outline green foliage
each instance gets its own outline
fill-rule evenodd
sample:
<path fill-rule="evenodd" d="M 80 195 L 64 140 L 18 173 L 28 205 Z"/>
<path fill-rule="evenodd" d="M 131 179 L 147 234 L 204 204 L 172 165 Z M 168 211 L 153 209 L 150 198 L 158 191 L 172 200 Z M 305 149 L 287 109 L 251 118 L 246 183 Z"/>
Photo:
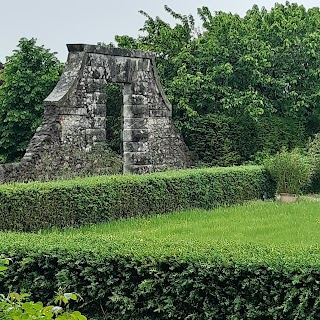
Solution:
<path fill-rule="evenodd" d="M 172 27 L 159 17 L 154 19 L 144 12 L 146 19 L 143 29 L 144 34 L 136 39 L 125 36 L 116 38 L 120 47 L 149 50 L 156 53 L 159 74 L 167 95 L 173 106 L 173 115 L 177 124 L 181 128 L 190 148 L 196 149 L 206 163 L 224 165 L 228 163 L 245 162 L 254 157 L 255 152 L 267 152 L 273 154 L 285 146 L 290 149 L 303 146 L 309 136 L 320 130 L 319 101 L 319 88 L 320 40 L 320 11 L 317 7 L 307 10 L 302 6 L 288 3 L 284 4 L 276 4 L 270 11 L 253 6 L 243 18 L 235 14 L 220 12 L 211 13 L 207 7 L 198 8 L 198 13 L 203 23 L 203 32 L 199 33 L 195 27 L 193 17 L 180 15 L 165 7 L 166 11 L 177 21 Z M 228 124 L 224 125 L 217 131 L 216 125 L 220 121 L 207 122 L 214 117 L 222 122 L 227 118 L 233 119 L 232 133 L 227 131 Z M 199 119 L 203 119 L 209 125 L 207 142 L 200 134 L 204 129 Z M 225 154 L 220 156 L 211 145 L 216 142 L 218 150 L 224 150 Z M 225 140 L 225 146 L 220 145 L 221 140 Z"/>
<path fill-rule="evenodd" d="M 307 154 L 311 160 L 313 164 L 314 168 L 314 173 L 312 178 L 311 191 L 315 192 L 319 192 L 320 190 L 320 135 L 319 133 L 313 136 L 313 138 L 309 140 L 309 142 L 307 146 Z"/>
<path fill-rule="evenodd" d="M 0 213 L 0 230 L 32 231 L 55 226 L 59 227 L 76 226 L 107 221 L 120 218 L 170 212 L 182 208 L 210 208 L 221 205 L 228 205 L 258 198 L 266 192 L 273 196 L 275 188 L 261 167 L 247 167 L 240 167 L 203 169 L 171 171 L 140 176 L 134 175 L 120 176 L 104 176 L 64 181 L 41 183 L 18 184 L 4 185 L 0 186 L 0 205 L 2 209 Z"/>
<path fill-rule="evenodd" d="M 302 188 L 306 186 L 306 184 L 310 182 L 313 171 L 313 167 L 311 163 L 310 158 L 303 155 L 296 149 L 290 152 L 285 149 L 265 161 L 265 166 L 267 170 L 276 182 L 277 186 L 277 193 L 283 193 L 298 194 L 301 192 Z"/>
<path fill-rule="evenodd" d="M 1 80 L 1 72 L 3 72 L 4 65 L 0 62 L 0 87 L 3 83 L 3 80 Z"/>
<path fill-rule="evenodd" d="M 0 257 L 0 276 L 3 276 L 5 271 L 9 268 L 8 267 L 10 259 L 6 258 L 4 258 Z"/>
<path fill-rule="evenodd" d="M 52 290 L 60 286 L 66 290 L 79 292 L 86 302 L 80 309 L 94 319 L 225 319 L 316 319 L 320 308 L 319 303 L 320 289 L 318 283 L 320 279 L 319 252 L 315 246 L 301 249 L 299 245 L 290 243 L 285 246 L 258 246 L 252 243 L 238 245 L 238 241 L 232 242 L 225 238 L 220 241 L 207 241 L 200 238 L 193 239 L 192 234 L 179 241 L 172 241 L 168 232 L 165 240 L 151 240 L 147 235 L 144 242 L 128 237 L 122 242 L 101 232 L 99 236 L 93 231 L 92 236 L 81 230 L 75 230 L 72 238 L 60 232 L 40 234 L 1 234 L 0 251 L 10 255 L 14 258 L 12 268 L 0 282 L 0 287 L 29 288 L 33 299 L 53 300 Z M 230 211 L 222 216 L 220 222 L 228 223 L 234 217 Z M 153 249 L 147 256 L 143 251 L 146 246 Z M 252 226 L 248 224 L 248 232 L 253 232 Z M 183 219 L 180 223 L 180 230 L 184 227 Z M 207 247 L 207 251 L 201 251 L 203 245 Z M 256 238 L 261 233 L 258 227 Z M 175 254 L 169 252 L 173 247 Z M 248 214 L 247 207 L 244 215 Z M 162 225 L 156 227 L 161 229 Z"/>
<path fill-rule="evenodd" d="M 257 150 L 261 150 L 270 154 L 274 154 L 280 151 L 284 145 L 290 150 L 297 147 L 302 148 L 305 146 L 306 140 L 305 124 L 301 122 L 301 120 L 289 117 L 269 116 L 262 116 L 256 124 L 257 129 L 257 133 L 256 142 L 258 146 Z"/>
<path fill-rule="evenodd" d="M 240 157 L 235 147 L 234 142 L 235 141 L 234 132 L 232 129 L 233 119 L 225 116 L 218 116 L 213 114 L 209 114 L 204 116 L 198 116 L 192 119 L 188 124 L 189 128 L 183 127 L 182 133 L 184 133 L 185 141 L 190 147 L 190 150 L 197 156 L 199 161 L 211 165 L 229 166 L 240 163 Z"/>
<path fill-rule="evenodd" d="M 41 319 L 48 320 L 52 319 L 63 320 L 85 320 L 88 319 L 78 311 L 71 312 L 67 311 L 64 311 L 62 307 L 49 305 L 50 306 L 45 306 L 40 302 L 34 302 L 25 300 L 30 296 L 27 294 L 9 293 L 7 297 L 0 294 L 0 315 L 1 319 L 6 320 L 21 320 L 19 319 L 34 320 Z M 68 293 L 63 296 L 73 295 L 69 300 L 76 300 L 77 296 L 74 294 L 70 294 Z M 65 298 L 68 304 L 69 299 Z"/>
<path fill-rule="evenodd" d="M 7 57 L 3 70 L 0 74 L 0 80 L 4 81 L 0 88 L 0 155 L 8 162 L 12 161 L 22 156 L 31 138 L 41 121 L 43 110 L 42 101 L 52 90 L 58 80 L 62 70 L 62 66 L 53 53 L 41 46 L 37 46 L 35 38 L 29 39 L 23 38 L 19 40 L 18 47 L 11 56 Z"/>
<path fill-rule="evenodd" d="M 63 293 L 59 291 L 54 301 L 60 305 L 58 306 L 45 306 L 40 302 L 27 301 L 30 295 L 25 293 L 23 294 L 19 294 L 15 292 L 10 292 L 6 297 L 4 294 L 0 294 L 0 318 L 3 320 L 19 320 L 23 319 L 28 320 L 34 320 L 41 319 L 48 320 L 52 319 L 63 320 L 86 320 L 87 318 L 77 311 L 73 312 L 65 311 L 61 308 L 62 303 L 68 305 L 69 301 L 78 299 L 79 295 L 72 293 Z M 0 276 L 4 276 L 4 272 L 8 267 L 9 259 L 0 259 Z"/>
<path fill-rule="evenodd" d="M 118 154 L 122 154 L 120 149 L 121 145 L 122 116 L 122 112 L 123 100 L 122 89 L 120 85 L 115 83 L 108 83 L 106 87 L 106 140 L 110 148 Z"/>

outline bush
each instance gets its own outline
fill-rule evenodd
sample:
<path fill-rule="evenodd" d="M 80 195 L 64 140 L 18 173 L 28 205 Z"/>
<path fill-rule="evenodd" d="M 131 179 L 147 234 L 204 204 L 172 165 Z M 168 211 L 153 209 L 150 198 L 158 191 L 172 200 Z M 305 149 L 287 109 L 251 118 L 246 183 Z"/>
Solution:
<path fill-rule="evenodd" d="M 193 119 L 183 128 L 183 132 L 186 143 L 190 149 L 198 158 L 200 162 L 213 166 L 227 166 L 239 164 L 240 160 L 239 154 L 237 152 L 234 147 L 234 135 L 231 129 L 232 127 L 232 118 L 227 116 L 210 114 L 203 116 L 199 116 Z"/>
<path fill-rule="evenodd" d="M 287 147 L 290 151 L 291 149 L 304 147 L 307 141 L 307 135 L 305 131 L 305 124 L 299 119 L 289 117 L 269 116 L 262 116 L 256 124 L 258 132 L 258 137 L 256 143 L 258 146 L 258 150 L 273 154 L 280 152 L 283 147 Z"/>
<path fill-rule="evenodd" d="M 270 174 L 275 180 L 277 185 L 277 192 L 282 193 L 299 194 L 305 185 L 310 182 L 313 170 L 313 167 L 310 161 L 309 157 L 304 156 L 296 149 L 292 151 L 288 152 L 285 148 L 280 152 L 278 152 L 275 156 L 270 158 L 265 161 L 265 166 L 267 170 Z"/>
<path fill-rule="evenodd" d="M 66 249 L 73 246 L 67 242 L 63 249 L 49 250 L 45 245 L 42 249 L 26 243 L 20 244 L 24 249 L 10 249 L 14 259 L 12 271 L 0 282 L 1 288 L 12 286 L 14 288 L 27 287 L 32 294 L 33 299 L 43 299 L 48 301 L 53 299 L 52 291 L 60 286 L 65 289 L 78 292 L 87 302 L 79 307 L 80 311 L 87 314 L 92 319 L 132 320 L 151 319 L 317 319 L 320 311 L 319 301 L 320 291 L 319 285 L 320 277 L 319 265 L 311 265 L 306 261 L 298 263 L 288 263 L 288 256 L 275 253 L 275 247 L 265 252 L 251 246 L 240 248 L 243 258 L 241 262 L 235 260 L 218 245 L 205 257 L 186 257 L 172 256 L 152 257 L 116 255 L 105 250 L 99 253 L 82 250 L 80 244 L 78 249 Z M 0 242 L 0 251 L 5 252 L 9 250 Z M 305 258 L 310 253 L 305 252 Z M 266 256 L 273 257 L 264 260 Z"/>
<path fill-rule="evenodd" d="M 19 320 L 17 319 L 34 320 L 41 319 L 48 320 L 52 319 L 61 320 L 86 320 L 87 318 L 77 311 L 74 312 L 64 311 L 61 305 L 62 303 L 66 305 L 72 300 L 76 300 L 80 297 L 74 293 L 65 293 L 59 292 L 54 301 L 60 305 L 56 306 L 51 305 L 47 306 L 43 306 L 42 302 L 38 302 L 28 301 L 29 294 L 19 294 L 15 292 L 8 292 L 10 293 L 6 296 L 0 293 L 0 318 L 3 320 Z M 1 258 L 0 261 L 0 276 L 4 276 L 4 271 L 8 269 L 9 259 Z"/>
<path fill-rule="evenodd" d="M 304 147 L 307 141 L 305 127 L 301 121 L 290 117 L 262 116 L 256 121 L 245 115 L 235 117 L 235 116 L 208 114 L 194 117 L 187 121 L 183 122 L 182 127 L 184 138 L 190 150 L 196 154 L 200 162 L 213 166 L 224 166 L 237 165 L 258 159 L 263 154 L 274 154 L 280 151 L 282 147 L 286 147 L 290 149 L 297 147 Z"/>
<path fill-rule="evenodd" d="M 105 222 L 113 219 L 171 212 L 178 209 L 199 208 L 211 208 L 221 205 L 229 205 L 249 200 L 260 198 L 263 193 L 274 196 L 274 185 L 262 167 L 254 166 L 217 168 L 171 171 L 146 175 L 110 176 L 103 176 L 72 180 L 41 183 L 18 184 L 0 185 L 0 230 L 35 231 L 43 228 L 77 226 L 94 223 Z"/>
<path fill-rule="evenodd" d="M 307 148 L 307 153 L 311 160 L 314 166 L 314 172 L 310 189 L 310 191 L 316 192 L 320 192 L 320 135 L 319 133 L 315 135 L 313 139 L 309 141 Z"/>

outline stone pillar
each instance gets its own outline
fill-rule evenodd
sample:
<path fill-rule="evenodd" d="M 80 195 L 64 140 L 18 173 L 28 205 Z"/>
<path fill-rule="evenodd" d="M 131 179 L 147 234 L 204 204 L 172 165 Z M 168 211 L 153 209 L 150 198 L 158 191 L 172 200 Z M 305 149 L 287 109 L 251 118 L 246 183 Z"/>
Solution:
<path fill-rule="evenodd" d="M 148 124 L 149 110 L 148 105 L 144 104 L 140 104 L 142 99 L 138 101 L 133 95 L 132 84 L 125 84 L 123 91 L 123 99 L 124 103 L 123 108 L 123 129 L 122 133 L 123 153 L 123 158 L 124 162 L 123 173 L 144 173 L 152 171 L 152 166 L 150 162 L 149 144 L 148 146 L 149 134 Z"/>

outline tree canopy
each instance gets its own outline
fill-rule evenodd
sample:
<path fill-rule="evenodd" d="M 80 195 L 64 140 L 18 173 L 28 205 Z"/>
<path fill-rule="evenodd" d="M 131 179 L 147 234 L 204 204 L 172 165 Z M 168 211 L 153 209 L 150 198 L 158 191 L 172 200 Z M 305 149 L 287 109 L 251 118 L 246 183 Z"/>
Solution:
<path fill-rule="evenodd" d="M 22 156 L 30 140 L 36 129 L 40 124 L 43 112 L 43 99 L 50 93 L 60 77 L 62 65 L 53 53 L 41 46 L 37 46 L 34 38 L 31 39 L 21 38 L 17 46 L 18 47 L 11 56 L 7 57 L 3 69 L 0 73 L 0 81 L 4 81 L 0 87 L 0 153 L 1 161 L 12 161 Z"/>
<path fill-rule="evenodd" d="M 198 14 L 202 21 L 201 33 L 195 26 L 193 17 L 181 15 L 166 7 L 166 11 L 174 17 L 177 23 L 172 27 L 159 17 L 154 19 L 143 11 L 146 21 L 141 30 L 145 33 L 136 39 L 126 36 L 116 37 L 119 46 L 154 51 L 157 55 L 157 63 L 160 76 L 166 92 L 173 105 L 174 118 L 182 130 L 190 148 L 197 152 L 202 161 L 226 165 L 250 160 L 257 152 L 276 152 L 283 145 L 288 147 L 303 146 L 308 137 L 320 130 L 320 83 L 319 79 L 320 67 L 320 14 L 319 7 L 307 10 L 302 6 L 288 3 L 284 4 L 277 4 L 269 11 L 254 5 L 243 18 L 236 14 L 217 12 L 212 13 L 207 7 L 198 8 Z M 217 154 L 216 149 L 224 150 L 224 156 Z M 213 138 L 204 137 L 205 132 Z"/>

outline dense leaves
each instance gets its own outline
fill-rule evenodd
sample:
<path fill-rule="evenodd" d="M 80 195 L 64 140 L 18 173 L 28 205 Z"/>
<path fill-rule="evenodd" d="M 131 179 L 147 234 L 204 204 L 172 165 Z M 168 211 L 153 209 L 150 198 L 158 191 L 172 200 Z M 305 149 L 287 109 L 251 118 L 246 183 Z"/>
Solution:
<path fill-rule="evenodd" d="M 55 299 L 55 303 L 59 303 L 58 307 L 53 305 L 44 306 L 42 302 L 37 302 L 29 301 L 30 295 L 26 293 L 18 294 L 20 293 L 9 291 L 9 294 L 0 293 L 0 318 L 3 320 L 18 320 L 22 319 L 27 320 L 41 320 L 39 319 L 48 320 L 52 319 L 63 320 L 86 320 L 87 318 L 77 311 L 74 312 L 64 311 L 61 305 L 68 305 L 70 301 L 79 299 L 79 295 L 75 293 L 62 293 L 60 289 Z M 11 259 L 0 257 L 0 276 L 3 276 L 8 268 L 9 262 Z"/>
<path fill-rule="evenodd" d="M 299 151 L 295 149 L 289 152 L 285 149 L 283 149 L 274 156 L 270 158 L 265 161 L 265 166 L 267 170 L 270 174 L 275 180 L 277 184 L 277 193 L 282 193 L 297 194 L 301 193 L 303 187 L 304 187 L 311 181 L 311 177 L 313 173 L 313 165 L 310 158 L 306 156 L 301 155 Z"/>
<path fill-rule="evenodd" d="M 0 245 L 2 252 L 10 253 L 14 259 L 13 267 L 0 282 L 1 287 L 6 288 L 10 285 L 15 289 L 23 287 L 28 288 L 35 300 L 42 299 L 48 301 L 53 300 L 53 291 L 60 286 L 68 290 L 79 292 L 86 302 L 79 309 L 95 319 L 235 319 L 317 319 L 319 312 L 319 298 L 320 290 L 318 284 L 320 280 L 319 265 L 310 266 L 301 264 L 293 265 L 286 265 L 286 255 L 282 256 L 282 262 L 276 260 L 266 263 L 259 259 L 260 253 L 251 248 L 257 263 L 239 263 L 231 258 L 220 253 L 218 248 L 216 253 L 200 258 L 186 258 L 165 256 L 152 258 L 121 255 L 114 255 L 108 251 L 98 254 L 80 249 L 65 248 L 50 250 L 46 247 L 35 250 L 26 242 L 21 249 L 5 249 Z M 247 249 L 243 248 L 242 254 L 245 258 Z"/>
<path fill-rule="evenodd" d="M 123 105 L 122 89 L 120 85 L 116 83 L 108 83 L 106 87 L 106 140 L 109 148 L 118 154 L 121 154 L 121 140 L 122 118 L 122 103 Z"/>
<path fill-rule="evenodd" d="M 0 75 L 2 71 L 4 67 L 4 66 L 0 61 Z M 0 76 L 0 87 L 3 83 L 3 79 L 2 81 Z"/>
<path fill-rule="evenodd" d="M 105 176 L 47 183 L 37 183 L 6 185 L 0 186 L 0 230 L 29 231 L 34 231 L 55 226 L 60 227 L 77 226 L 108 221 L 114 219 L 152 214 L 168 213 L 178 209 L 199 208 L 211 208 L 221 205 L 229 205 L 259 198 L 266 192 L 272 197 L 274 193 L 274 185 L 261 167 L 255 166 L 243 166 L 245 167 L 218 168 L 171 171 L 139 176 Z"/>
<path fill-rule="evenodd" d="M 143 49 L 156 52 L 158 69 L 167 94 L 173 105 L 173 115 L 178 125 L 182 129 L 190 148 L 197 151 L 201 161 L 211 164 L 227 165 L 231 163 L 240 163 L 249 159 L 257 152 L 269 152 L 274 153 L 284 146 L 291 148 L 304 145 L 308 136 L 320 130 L 319 104 L 320 24 L 320 12 L 318 8 L 306 10 L 303 6 L 287 3 L 287 5 L 277 4 L 269 11 L 254 6 L 243 18 L 235 14 L 220 12 L 211 13 L 206 6 L 197 10 L 203 24 L 201 33 L 195 28 L 192 16 L 183 16 L 166 7 L 166 11 L 176 18 L 177 24 L 173 27 L 158 17 L 154 19 L 143 12 L 147 19 L 143 28 L 144 35 L 135 40 L 127 36 L 116 38 L 119 46 Z M 212 147 L 213 142 L 222 139 L 226 141 L 224 157 L 214 151 Z M 212 119 L 212 115 L 219 117 L 221 123 L 229 116 L 229 121 L 219 129 L 214 122 L 210 125 L 206 119 Z M 207 124 L 206 130 L 207 135 L 214 138 L 210 140 L 199 126 L 202 118 Z M 229 131 L 225 128 L 231 121 L 234 125 L 233 130 Z M 250 139 L 247 135 L 248 131 L 253 134 Z"/>
<path fill-rule="evenodd" d="M 4 81 L 0 88 L 0 155 L 3 161 L 12 161 L 23 154 L 33 134 L 40 123 L 43 112 L 43 108 L 42 101 L 52 90 L 59 78 L 61 71 L 61 65 L 53 53 L 41 46 L 37 46 L 35 39 L 29 39 L 22 38 L 18 44 L 18 49 L 14 51 L 13 55 L 7 58 L 3 70 L 0 74 L 0 80 Z"/>

